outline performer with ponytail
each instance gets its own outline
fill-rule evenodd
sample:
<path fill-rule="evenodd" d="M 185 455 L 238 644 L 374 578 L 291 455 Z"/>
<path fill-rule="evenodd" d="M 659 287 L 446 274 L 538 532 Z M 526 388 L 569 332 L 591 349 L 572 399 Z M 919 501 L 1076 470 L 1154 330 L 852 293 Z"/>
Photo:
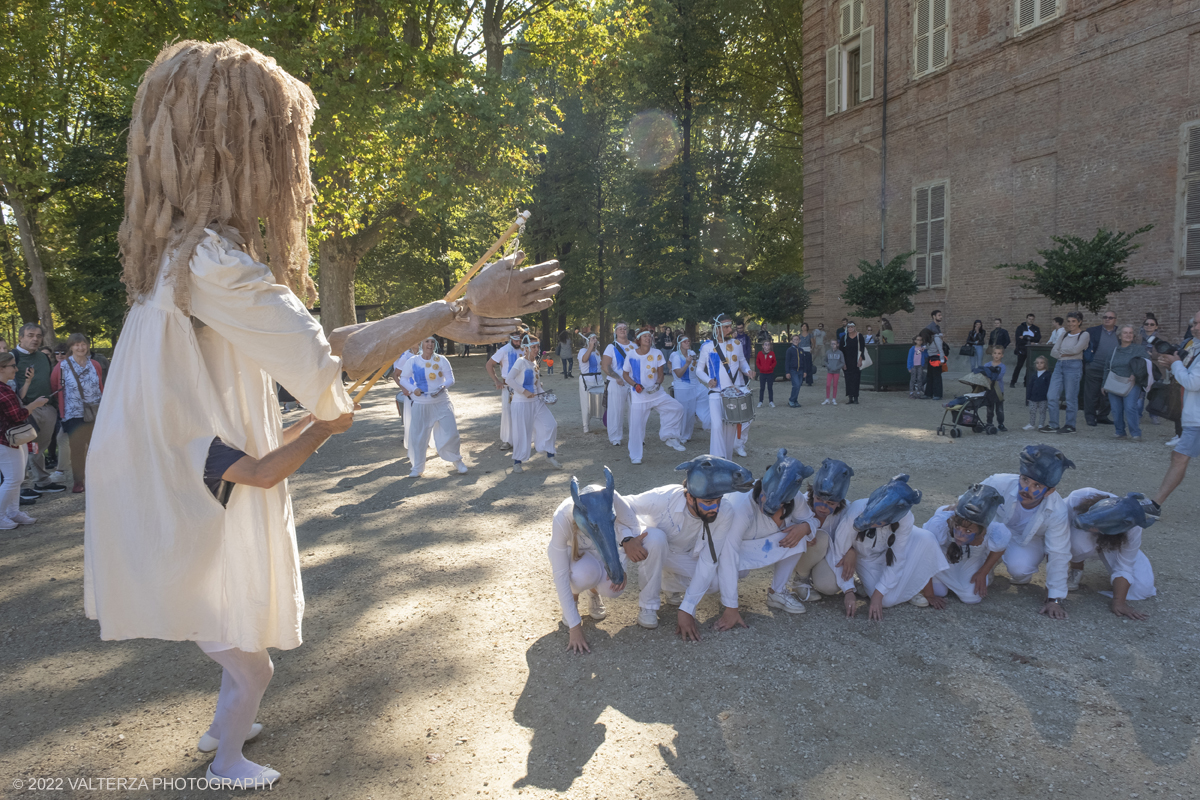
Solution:
<path fill-rule="evenodd" d="M 523 462 L 527 462 L 535 450 L 544 452 L 548 461 L 556 468 L 562 468 L 556 456 L 557 421 L 542 398 L 544 391 L 540 377 L 540 341 L 532 335 L 527 335 L 522 339 L 520 355 L 505 375 L 506 384 L 513 391 L 512 424 L 514 473 L 523 472 Z"/>
<path fill-rule="evenodd" d="M 626 416 L 631 404 L 631 386 L 624 380 L 623 372 L 626 356 L 636 348 L 628 337 L 628 324 L 622 321 L 617 323 L 614 328 L 615 340 L 605 348 L 601 361 L 601 369 L 608 378 L 608 399 L 606 415 L 606 422 L 609 440 L 613 446 L 621 446 Z"/>
<path fill-rule="evenodd" d="M 429 440 L 432 435 L 438 456 L 452 463 L 461 475 L 469 472 L 460 454 L 460 440 L 454 409 L 447 390 L 456 382 L 449 360 L 437 352 L 437 340 L 431 336 L 422 341 L 420 353 L 408 360 L 404 368 L 401 381 L 410 396 L 411 410 L 411 432 L 408 436 L 408 453 L 411 466 L 410 477 L 421 477 L 424 471 Z"/>
<path fill-rule="evenodd" d="M 933 597 L 928 599 L 935 608 L 945 607 L 944 599 L 951 591 L 965 604 L 977 604 L 986 596 L 994 568 L 1000 561 L 1011 537 L 1010 529 L 993 519 L 1004 500 L 997 490 L 984 484 L 974 484 L 959 498 L 955 506 L 942 506 L 923 526 L 936 537 L 950 566 L 932 578 Z"/>
<path fill-rule="evenodd" d="M 698 405 L 702 398 L 707 408 L 706 394 L 695 373 L 696 354 L 691 348 L 690 338 L 682 333 L 677 341 L 677 348 L 670 353 L 668 366 L 673 376 L 672 389 L 676 400 L 680 403 L 684 410 L 683 422 L 680 431 L 680 442 L 687 443 L 692 437 L 697 416 Z"/>
<path fill-rule="evenodd" d="M 1138 620 L 1148 619 L 1147 615 L 1134 609 L 1127 602 L 1148 599 L 1156 595 L 1155 578 L 1150 561 L 1141 549 L 1142 532 L 1157 520 L 1148 513 L 1149 500 L 1142 494 L 1130 493 L 1123 498 L 1092 488 L 1084 488 L 1071 493 L 1066 499 L 1071 527 L 1071 560 L 1068 576 L 1068 591 L 1079 590 L 1085 561 L 1097 559 L 1109 574 L 1112 613 L 1120 617 Z"/>

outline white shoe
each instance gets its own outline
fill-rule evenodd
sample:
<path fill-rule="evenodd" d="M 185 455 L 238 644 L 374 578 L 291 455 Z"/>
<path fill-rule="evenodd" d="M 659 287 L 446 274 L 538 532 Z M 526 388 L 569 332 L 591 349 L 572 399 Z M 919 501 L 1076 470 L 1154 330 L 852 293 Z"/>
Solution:
<path fill-rule="evenodd" d="M 683 445 L 679 440 L 672 438 L 665 441 L 667 446 L 679 452 L 683 452 L 687 449 Z"/>
<path fill-rule="evenodd" d="M 595 621 L 599 621 L 605 619 L 607 615 L 607 610 L 603 598 L 597 593 L 588 591 L 589 616 Z"/>
<path fill-rule="evenodd" d="M 30 516 L 22 511 L 17 511 L 16 513 L 10 514 L 8 518 L 12 521 L 21 525 L 28 525 L 36 523 L 37 519 Z"/>
<path fill-rule="evenodd" d="M 922 608 L 930 606 L 929 600 L 922 594 L 917 594 L 912 597 L 909 602 L 911 605 Z"/>
<path fill-rule="evenodd" d="M 641 608 L 638 615 L 637 624 L 641 627 L 648 629 L 655 629 L 659 626 L 657 611 L 652 609 Z"/>
<path fill-rule="evenodd" d="M 1032 430 L 1036 427 L 1032 424 L 1025 424 L 1027 425 L 1023 426 L 1023 430 Z"/>
<path fill-rule="evenodd" d="M 793 592 L 798 599 L 805 602 L 819 602 L 825 596 L 815 590 L 809 582 L 799 581 L 793 585 Z"/>
<path fill-rule="evenodd" d="M 806 609 L 802 602 L 798 599 L 791 595 L 786 593 L 777 593 L 768 591 L 767 604 L 768 607 L 783 610 L 790 614 L 800 614 L 805 613 Z"/>
<path fill-rule="evenodd" d="M 836 406 L 837 404 L 837 403 L 836 399 L 832 399 L 831 402 L 832 405 Z"/>
<path fill-rule="evenodd" d="M 1079 589 L 1083 570 L 1079 569 L 1068 569 L 1067 588 L 1068 591 L 1076 591 Z"/>
<path fill-rule="evenodd" d="M 631 459 L 631 464 L 636 465 L 640 465 L 642 464 L 642 460 L 640 459 Z"/>
<path fill-rule="evenodd" d="M 49 482 L 61 482 L 65 480 L 65 474 L 60 470 L 55 470 L 50 474 L 49 478 Z"/>
<path fill-rule="evenodd" d="M 509 452 L 513 450 L 513 445 L 509 443 L 505 442 L 500 442 L 499 448 L 501 452 Z"/>
<path fill-rule="evenodd" d="M 199 740 L 196 748 L 202 752 L 214 752 L 218 747 L 219 743 L 219 739 L 210 735 L 206 732 Z M 253 723 L 251 729 L 250 734 L 245 741 L 249 742 L 257 738 L 263 729 L 262 723 Z"/>
<path fill-rule="evenodd" d="M 209 788 L 225 787 L 234 789 L 238 788 L 247 789 L 272 788 L 274 784 L 280 780 L 282 774 L 266 765 L 256 777 L 236 780 L 220 776 L 213 772 L 210 764 L 206 771 L 206 778 L 209 783 Z"/>
<path fill-rule="evenodd" d="M 761 408 L 763 407 L 763 403 L 761 402 L 760 401 L 757 405 L 757 408 Z"/>
<path fill-rule="evenodd" d="M 735 454 L 743 458 L 749 457 L 748 456 L 747 452 L 743 446 L 739 446 L 735 448 Z"/>
<path fill-rule="evenodd" d="M 1176 436 L 1163 443 L 1168 447 L 1173 447 L 1179 443 L 1180 437 Z"/>
<path fill-rule="evenodd" d="M 610 441 L 610 442 L 613 446 L 617 447 L 621 446 L 622 442 L 619 440 L 614 442 Z"/>
<path fill-rule="evenodd" d="M 412 478 L 418 478 L 423 477 L 423 472 L 419 472 L 415 470 L 411 471 L 409 477 Z"/>
<path fill-rule="evenodd" d="M 546 457 L 547 461 L 556 468 L 562 469 L 562 465 L 557 459 L 556 457 L 551 455 Z"/>
<path fill-rule="evenodd" d="M 827 405 L 831 402 L 829 398 L 826 398 L 822 403 L 822 405 Z"/>
<path fill-rule="evenodd" d="M 667 604 L 677 606 L 681 604 L 685 597 L 684 592 L 671 592 L 666 595 L 666 600 Z"/>
<path fill-rule="evenodd" d="M 523 468 L 521 462 L 514 462 L 512 469 L 513 473 L 523 473 Z"/>
<path fill-rule="evenodd" d="M 0 518 L 0 530 L 10 530 L 18 528 L 18 523 L 6 517 Z"/>
<path fill-rule="evenodd" d="M 468 474 L 468 468 L 466 464 L 461 460 L 454 462 L 458 473 L 461 474 Z"/>
<path fill-rule="evenodd" d="M 775 402 L 769 402 L 769 406 L 770 408 L 774 408 L 776 407 L 774 403 Z"/>

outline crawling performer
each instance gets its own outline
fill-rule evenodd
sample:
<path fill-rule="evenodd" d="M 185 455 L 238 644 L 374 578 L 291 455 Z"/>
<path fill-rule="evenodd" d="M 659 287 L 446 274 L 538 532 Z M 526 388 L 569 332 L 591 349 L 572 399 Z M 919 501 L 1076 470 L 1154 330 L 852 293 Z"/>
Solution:
<path fill-rule="evenodd" d="M 1147 615 L 1132 608 L 1127 602 L 1148 599 L 1156 595 L 1154 573 L 1149 560 L 1140 548 L 1142 531 L 1154 523 L 1156 518 L 1147 514 L 1147 497 L 1131 492 L 1123 498 L 1092 488 L 1084 488 L 1071 493 L 1066 499 L 1069 513 L 1072 554 L 1067 587 L 1069 591 L 1078 590 L 1085 560 L 1099 560 L 1110 576 L 1112 602 L 1110 608 L 1116 616 L 1145 621 Z"/>
<path fill-rule="evenodd" d="M 978 603 L 986 596 L 994 568 L 1000 561 L 1008 544 L 1010 533 L 1006 526 L 993 520 L 1004 499 L 991 485 L 975 484 L 962 495 L 954 506 L 943 506 L 923 526 L 936 537 L 950 566 L 932 578 L 930 603 L 936 608 L 944 607 L 944 598 L 952 591 L 963 603 L 972 604 Z"/>

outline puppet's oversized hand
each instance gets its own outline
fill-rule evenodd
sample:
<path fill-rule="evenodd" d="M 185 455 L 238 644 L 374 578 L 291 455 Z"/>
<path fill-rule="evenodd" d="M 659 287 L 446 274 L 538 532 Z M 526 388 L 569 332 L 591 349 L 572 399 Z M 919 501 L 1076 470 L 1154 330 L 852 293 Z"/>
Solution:
<path fill-rule="evenodd" d="M 550 306 L 553 297 L 561 288 L 557 282 L 563 274 L 557 261 L 551 261 L 521 269 L 517 268 L 524 258 L 524 252 L 518 252 L 486 266 L 467 285 L 465 300 L 473 316 L 500 318 L 521 316 L 540 311 Z"/>
<path fill-rule="evenodd" d="M 514 318 L 495 319 L 483 317 L 471 311 L 465 320 L 456 319 L 451 323 L 438 331 L 439 335 L 458 343 L 474 345 L 483 345 L 502 342 L 506 339 L 508 334 L 519 326 L 521 320 Z"/>

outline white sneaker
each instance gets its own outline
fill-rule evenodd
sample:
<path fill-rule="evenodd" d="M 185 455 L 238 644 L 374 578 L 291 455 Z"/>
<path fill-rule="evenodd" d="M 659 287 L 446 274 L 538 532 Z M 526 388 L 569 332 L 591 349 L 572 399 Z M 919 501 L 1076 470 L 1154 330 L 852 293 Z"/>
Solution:
<path fill-rule="evenodd" d="M 6 517 L 2 517 L 4 518 L 0 518 L 0 530 L 10 530 L 14 529 L 18 527 L 18 523 Z"/>
<path fill-rule="evenodd" d="M 607 610 L 603 598 L 597 593 L 589 591 L 588 594 L 589 616 L 595 621 L 603 620 L 607 615 Z"/>
<path fill-rule="evenodd" d="M 636 465 L 640 465 L 642 464 L 642 460 L 640 459 L 631 459 L 631 464 Z"/>
<path fill-rule="evenodd" d="M 609 442 L 614 446 L 617 447 L 621 446 L 622 442 L 619 440 L 614 442 L 612 441 Z"/>
<path fill-rule="evenodd" d="M 65 474 L 60 470 L 55 470 L 50 474 L 49 478 L 49 482 L 61 482 L 65 480 Z"/>
<path fill-rule="evenodd" d="M 1076 591 L 1079 589 L 1083 570 L 1079 569 L 1068 569 L 1067 588 L 1068 591 Z"/>
<path fill-rule="evenodd" d="M 735 454 L 743 458 L 749 457 L 748 456 L 747 452 L 743 446 L 739 446 L 735 448 Z"/>
<path fill-rule="evenodd" d="M 769 406 L 770 408 L 774 408 L 776 407 L 774 403 L 775 402 L 769 402 Z"/>
<path fill-rule="evenodd" d="M 1176 436 L 1163 443 L 1168 447 L 1173 447 L 1179 443 L 1180 437 Z"/>
<path fill-rule="evenodd" d="M 685 592 L 671 592 L 666 595 L 666 604 L 678 606 L 682 603 L 685 597 Z"/>
<path fill-rule="evenodd" d="M 684 452 L 686 449 L 678 440 L 673 438 L 666 440 L 666 445 L 671 448 L 679 452 Z"/>
<path fill-rule="evenodd" d="M 641 608 L 638 615 L 637 624 L 641 627 L 648 629 L 655 629 L 659 625 L 657 611 L 652 609 Z"/>
<path fill-rule="evenodd" d="M 806 609 L 802 602 L 798 599 L 791 595 L 786 593 L 777 593 L 768 591 L 767 604 L 768 607 L 783 610 L 790 614 L 800 614 L 805 613 Z"/>
<path fill-rule="evenodd" d="M 1023 430 L 1032 430 L 1036 427 L 1032 424 L 1025 424 L 1027 425 L 1023 426 Z"/>
<path fill-rule="evenodd" d="M 922 594 L 917 594 L 910 599 L 909 604 L 921 608 L 928 607 L 930 604 L 927 598 Z"/>
<path fill-rule="evenodd" d="M 462 460 L 454 461 L 458 474 L 465 474 L 468 472 L 468 468 Z"/>
<path fill-rule="evenodd" d="M 512 470 L 513 473 L 523 473 L 523 468 L 521 462 L 514 462 Z"/>
<path fill-rule="evenodd" d="M 829 398 L 826 398 L 822 403 L 822 405 L 827 405 L 831 402 Z"/>
<path fill-rule="evenodd" d="M 418 478 L 423 477 L 423 473 L 415 470 L 410 472 L 409 478 Z"/>
<path fill-rule="evenodd" d="M 803 581 L 797 581 L 793 587 L 793 592 L 798 599 L 807 602 L 819 602 L 825 596 L 815 590 L 810 583 Z"/>
<path fill-rule="evenodd" d="M 501 452 L 508 452 L 512 451 L 513 445 L 509 443 L 505 442 L 501 442 L 499 448 Z"/>
<path fill-rule="evenodd" d="M 36 523 L 37 519 L 30 516 L 22 511 L 17 511 L 16 513 L 10 514 L 8 518 L 14 522 L 23 525 L 28 525 Z"/>
<path fill-rule="evenodd" d="M 242 788 L 251 789 L 265 788 L 270 790 L 281 778 L 281 774 L 268 765 L 263 767 L 258 775 L 237 780 L 224 777 L 214 773 L 210 764 L 206 770 L 206 779 L 211 790 L 220 787 L 228 789 L 238 789 Z"/>
<path fill-rule="evenodd" d="M 763 407 L 763 403 L 762 402 L 758 402 L 760 403 L 757 403 L 757 408 L 761 408 Z"/>
<path fill-rule="evenodd" d="M 836 406 L 837 404 L 837 403 L 836 399 L 832 399 L 831 402 L 832 405 Z"/>
<path fill-rule="evenodd" d="M 219 739 L 210 735 L 206 732 L 199 740 L 196 748 L 202 752 L 212 752 L 216 750 L 219 744 Z M 249 742 L 255 739 L 261 732 L 263 728 L 262 724 L 256 722 L 252 725 L 249 737 L 245 741 Z"/>
<path fill-rule="evenodd" d="M 562 466 L 555 456 L 547 456 L 547 461 L 556 468 L 562 469 Z"/>

